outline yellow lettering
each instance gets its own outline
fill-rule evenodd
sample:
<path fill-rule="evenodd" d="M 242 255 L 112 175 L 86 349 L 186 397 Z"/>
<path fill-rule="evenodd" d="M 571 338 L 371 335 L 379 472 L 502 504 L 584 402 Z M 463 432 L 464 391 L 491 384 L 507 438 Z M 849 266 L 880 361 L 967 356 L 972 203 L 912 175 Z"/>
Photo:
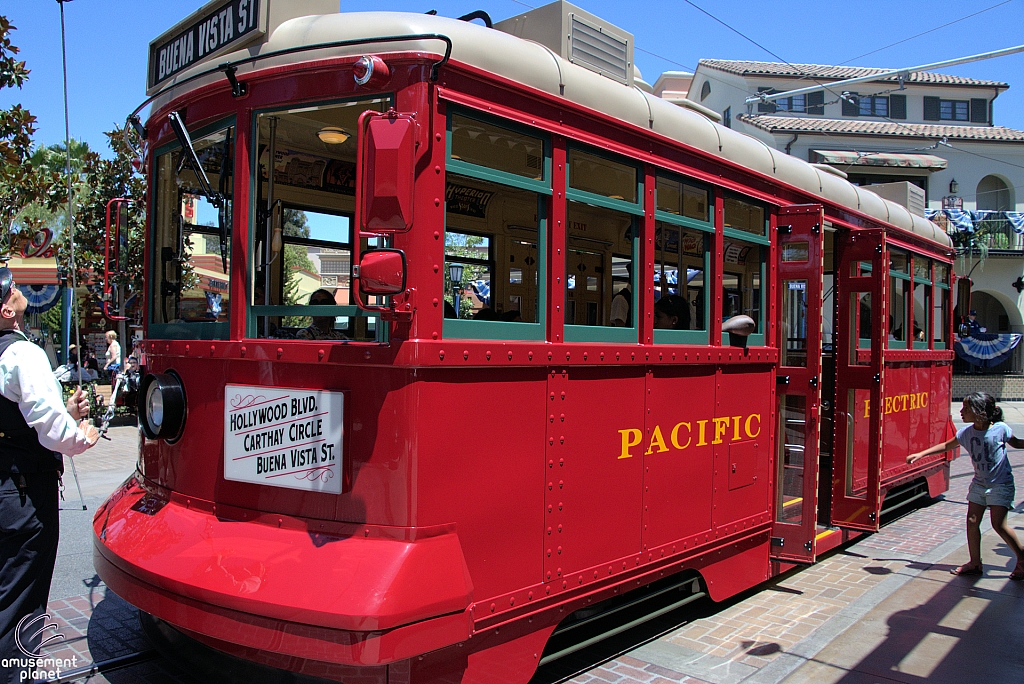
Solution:
<path fill-rule="evenodd" d="M 650 443 L 645 455 L 651 455 L 654 451 L 655 445 L 659 446 L 657 450 L 659 453 L 668 451 L 660 427 L 656 425 L 652 434 Z"/>
<path fill-rule="evenodd" d="M 864 414 L 863 418 L 869 418 L 870 400 L 871 399 L 866 399 L 865 402 Z"/>
<path fill-rule="evenodd" d="M 722 443 L 722 438 L 726 433 L 731 419 L 727 417 L 723 418 L 714 418 L 713 420 L 715 427 L 715 438 L 712 444 L 718 444 Z"/>
<path fill-rule="evenodd" d="M 920 404 L 921 408 L 927 408 L 929 401 L 929 395 L 926 393 L 921 393 L 920 398 Z"/>
<path fill-rule="evenodd" d="M 741 416 L 733 416 L 733 436 L 732 441 L 738 441 L 741 439 L 740 430 L 740 422 Z"/>
<path fill-rule="evenodd" d="M 892 397 L 884 397 L 884 408 L 883 415 L 887 415 L 893 412 L 893 404 Z"/>
<path fill-rule="evenodd" d="M 744 429 L 747 437 L 754 438 L 760 434 L 761 426 L 761 419 L 760 414 L 751 414 L 746 419 Z M 751 431 L 751 421 L 755 419 L 757 422 L 757 432 L 755 433 Z"/>
<path fill-rule="evenodd" d="M 909 397 L 909 395 L 903 395 L 901 396 L 902 402 L 902 411 L 906 411 L 907 409 L 907 401 Z"/>
<path fill-rule="evenodd" d="M 689 434 L 691 430 L 691 424 L 688 422 L 680 422 L 674 426 L 670 436 L 671 442 L 675 448 L 681 450 L 687 448 L 690 444 L 692 440 L 692 436 Z M 678 434 L 680 426 L 685 426 L 687 433 L 687 442 L 681 446 L 678 441 Z"/>
<path fill-rule="evenodd" d="M 703 446 L 707 444 L 705 436 L 706 425 L 708 421 L 706 419 L 704 420 L 697 421 L 699 427 L 699 431 L 698 442 L 696 446 Z"/>
<path fill-rule="evenodd" d="M 628 452 L 630 448 L 639 445 L 642 439 L 642 432 L 638 429 L 619 430 L 622 441 L 622 450 L 619 459 L 631 458 L 632 454 Z"/>
<path fill-rule="evenodd" d="M 918 407 L 919 409 L 917 401 L 918 395 L 913 393 L 910 397 L 910 409 L 915 411 Z"/>

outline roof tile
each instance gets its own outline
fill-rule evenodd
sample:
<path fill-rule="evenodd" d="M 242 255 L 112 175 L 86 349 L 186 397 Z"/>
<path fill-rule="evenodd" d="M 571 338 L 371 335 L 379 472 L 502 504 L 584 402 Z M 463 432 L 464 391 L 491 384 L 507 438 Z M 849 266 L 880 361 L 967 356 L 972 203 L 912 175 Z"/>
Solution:
<path fill-rule="evenodd" d="M 734 60 L 700 59 L 698 67 L 702 66 L 724 72 L 746 76 L 793 77 L 803 77 L 832 80 L 838 80 L 868 76 L 875 73 L 883 73 L 892 69 L 808 64 L 795 64 Z M 949 85 L 963 85 L 1008 88 L 1009 83 L 976 79 L 924 71 L 910 73 L 906 83 Z M 891 76 L 878 81 L 898 82 L 898 77 Z"/>
<path fill-rule="evenodd" d="M 998 126 L 971 126 L 904 123 L 872 120 L 868 121 L 812 118 L 808 117 L 739 114 L 736 119 L 770 133 L 790 132 L 846 134 L 937 139 L 945 138 L 963 140 L 1013 142 L 1024 142 L 1024 131 Z"/>

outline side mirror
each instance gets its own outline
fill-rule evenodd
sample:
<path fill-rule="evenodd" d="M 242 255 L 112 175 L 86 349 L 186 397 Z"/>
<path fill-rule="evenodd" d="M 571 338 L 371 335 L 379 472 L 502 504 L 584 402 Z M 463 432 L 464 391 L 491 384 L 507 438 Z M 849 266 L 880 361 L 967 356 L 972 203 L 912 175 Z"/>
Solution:
<path fill-rule="evenodd" d="M 406 265 L 404 251 L 395 249 L 383 248 L 367 251 L 361 255 L 356 276 L 359 281 L 359 289 L 361 294 L 369 296 L 392 296 L 400 294 L 406 290 Z"/>
<path fill-rule="evenodd" d="M 415 122 L 412 116 L 391 111 L 383 114 L 370 111 L 364 112 L 360 117 L 358 142 L 359 152 L 357 173 L 360 211 L 357 229 L 373 233 L 404 232 L 409 230 L 413 223 L 415 168 Z"/>
<path fill-rule="evenodd" d="M 723 333 L 728 333 L 730 345 L 745 348 L 747 345 L 747 337 L 754 332 L 756 325 L 755 321 L 751 317 L 744 315 L 738 315 L 732 317 L 723 323 L 722 328 Z"/>

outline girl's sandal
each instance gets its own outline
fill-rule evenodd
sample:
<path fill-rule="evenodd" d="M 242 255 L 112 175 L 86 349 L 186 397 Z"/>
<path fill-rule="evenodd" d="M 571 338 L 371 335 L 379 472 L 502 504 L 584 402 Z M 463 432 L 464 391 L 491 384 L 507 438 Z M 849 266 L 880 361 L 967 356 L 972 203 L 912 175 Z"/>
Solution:
<path fill-rule="evenodd" d="M 949 571 L 953 576 L 979 576 L 983 574 L 983 570 L 981 566 L 973 567 L 967 564 L 954 568 Z M 1024 580 L 1024 569 L 1021 569 L 1021 574 L 1018 579 Z"/>
<path fill-rule="evenodd" d="M 1010 574 L 1009 579 L 1013 581 L 1024 581 L 1024 565 L 1017 565 L 1014 571 Z"/>

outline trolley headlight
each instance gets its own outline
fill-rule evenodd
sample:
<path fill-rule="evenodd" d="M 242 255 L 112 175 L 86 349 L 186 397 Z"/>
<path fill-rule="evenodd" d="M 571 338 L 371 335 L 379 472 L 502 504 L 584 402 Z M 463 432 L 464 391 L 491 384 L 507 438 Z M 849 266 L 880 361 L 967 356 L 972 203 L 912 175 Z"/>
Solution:
<path fill-rule="evenodd" d="M 173 373 L 161 374 L 147 374 L 142 380 L 138 397 L 140 421 L 144 432 L 149 439 L 164 439 L 170 442 L 175 441 L 181 434 L 185 417 L 185 398 L 183 386 L 177 375 Z"/>

